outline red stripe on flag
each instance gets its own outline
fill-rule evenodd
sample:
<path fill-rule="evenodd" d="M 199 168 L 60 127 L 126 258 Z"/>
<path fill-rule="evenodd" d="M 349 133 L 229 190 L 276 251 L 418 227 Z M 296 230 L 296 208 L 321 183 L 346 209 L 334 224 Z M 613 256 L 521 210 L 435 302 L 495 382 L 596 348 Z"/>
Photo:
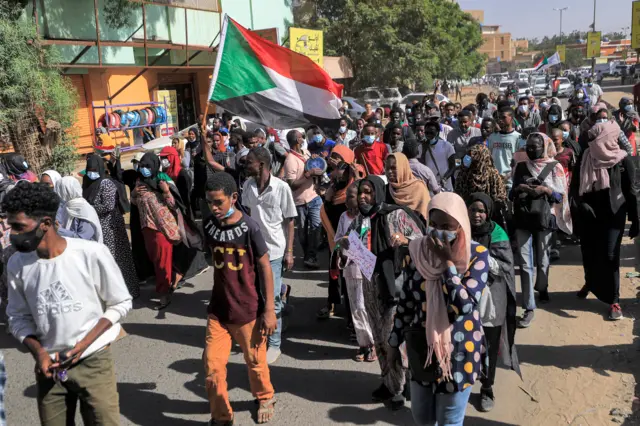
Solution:
<path fill-rule="evenodd" d="M 320 67 L 309 58 L 303 55 L 264 39 L 258 35 L 241 26 L 234 19 L 228 18 L 231 22 L 240 31 L 259 60 L 263 65 L 275 71 L 283 76 L 304 84 L 329 91 L 339 98 L 342 98 L 343 85 L 334 82 L 324 69 Z"/>
<path fill-rule="evenodd" d="M 543 63 L 543 62 L 545 58 L 544 55 L 534 66 L 534 68 L 536 68 Z"/>

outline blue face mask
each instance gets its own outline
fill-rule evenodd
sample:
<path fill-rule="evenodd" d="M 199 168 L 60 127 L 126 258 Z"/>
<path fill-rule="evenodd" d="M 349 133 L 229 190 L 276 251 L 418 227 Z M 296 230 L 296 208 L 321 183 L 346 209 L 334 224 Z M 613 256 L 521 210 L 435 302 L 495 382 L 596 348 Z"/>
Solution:
<path fill-rule="evenodd" d="M 446 237 L 447 241 L 452 242 L 457 238 L 457 231 L 439 230 L 441 229 L 434 228 L 430 226 L 427 226 L 427 234 L 432 236 L 434 238 L 444 242 Z"/>
<path fill-rule="evenodd" d="M 558 121 L 559 117 L 556 115 L 549 115 L 549 122 L 554 123 Z"/>
<path fill-rule="evenodd" d="M 565 140 L 569 138 L 569 132 L 565 131 L 562 132 L 563 136 L 564 141 Z"/>
<path fill-rule="evenodd" d="M 234 207 L 230 207 L 230 208 L 226 214 L 225 214 L 223 218 L 226 219 L 230 217 L 231 215 L 235 213 L 235 209 Z"/>
<path fill-rule="evenodd" d="M 624 107 L 624 111 L 629 112 L 633 111 L 633 105 L 629 104 Z"/>
<path fill-rule="evenodd" d="M 436 145 L 439 139 L 440 138 L 436 137 L 432 139 L 431 138 L 430 143 L 432 145 Z"/>
<path fill-rule="evenodd" d="M 588 83 L 588 87 L 592 87 L 593 85 L 593 83 Z"/>
<path fill-rule="evenodd" d="M 313 137 L 313 142 L 318 143 L 319 143 L 323 140 L 323 136 L 320 134 L 315 134 Z"/>
<path fill-rule="evenodd" d="M 467 155 L 466 154 L 463 158 L 463 159 L 462 163 L 465 168 L 469 168 L 472 162 L 472 160 L 471 156 Z"/>
<path fill-rule="evenodd" d="M 89 179 L 92 180 L 97 180 L 100 176 L 98 172 L 87 172 L 86 174 Z"/>
<path fill-rule="evenodd" d="M 596 124 L 607 123 L 609 119 L 603 118 L 601 119 L 596 120 Z"/>
<path fill-rule="evenodd" d="M 151 176 L 151 171 L 149 168 L 141 167 L 139 169 L 140 174 L 144 177 L 147 178 Z"/>
<path fill-rule="evenodd" d="M 363 138 L 364 142 L 370 145 L 374 143 L 376 139 L 375 135 L 365 135 Z"/>

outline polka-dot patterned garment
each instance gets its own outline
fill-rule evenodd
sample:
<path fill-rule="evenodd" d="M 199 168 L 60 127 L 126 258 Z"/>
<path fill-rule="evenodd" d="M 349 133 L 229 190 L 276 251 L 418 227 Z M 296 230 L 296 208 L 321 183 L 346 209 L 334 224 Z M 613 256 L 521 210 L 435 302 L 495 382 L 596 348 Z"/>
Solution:
<path fill-rule="evenodd" d="M 439 379 L 437 383 L 423 384 L 435 386 L 435 393 L 450 393 L 463 390 L 474 384 L 482 370 L 481 366 L 488 362 L 485 339 L 478 310 L 480 298 L 486 286 L 488 275 L 488 249 L 472 241 L 470 265 L 467 272 L 463 275 L 458 274 L 454 266 L 443 273 L 442 288 L 443 294 L 452 327 L 451 340 L 453 345 L 451 358 L 453 381 Z M 389 341 L 391 347 L 397 347 L 404 341 L 402 332 L 405 327 L 415 327 L 419 325 L 424 328 L 426 319 L 426 297 L 425 288 L 426 282 L 417 270 L 412 260 L 405 264 L 406 277 L 410 277 L 403 285 L 392 332 Z"/>

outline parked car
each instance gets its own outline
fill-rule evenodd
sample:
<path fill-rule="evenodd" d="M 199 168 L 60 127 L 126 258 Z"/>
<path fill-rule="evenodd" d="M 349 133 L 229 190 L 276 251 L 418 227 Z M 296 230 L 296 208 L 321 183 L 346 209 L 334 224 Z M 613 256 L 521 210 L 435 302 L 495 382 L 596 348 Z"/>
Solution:
<path fill-rule="evenodd" d="M 379 90 L 372 88 L 366 88 L 368 89 L 361 90 L 355 93 L 355 98 L 361 101 L 363 105 L 369 103 L 374 109 L 381 105 L 381 100 L 382 102 L 383 97 Z"/>
<path fill-rule="evenodd" d="M 512 80 L 504 80 L 500 82 L 498 89 L 500 94 L 505 94 L 507 87 L 515 81 Z"/>
<path fill-rule="evenodd" d="M 405 110 L 407 104 L 411 104 L 415 101 L 422 102 L 425 96 L 432 96 L 432 93 L 418 92 L 414 92 L 407 95 L 400 100 L 400 109 Z M 439 104 L 443 101 L 448 103 L 452 101 L 448 98 L 440 93 L 436 93 L 435 98 Z"/>
<path fill-rule="evenodd" d="M 559 79 L 560 83 L 558 90 L 558 97 L 568 97 L 572 95 L 574 90 L 573 85 L 568 78 L 564 77 L 560 77 Z"/>
<path fill-rule="evenodd" d="M 518 97 L 526 96 L 526 92 L 529 91 L 531 94 L 531 89 L 529 84 L 528 81 L 516 81 L 515 84 L 517 85 L 518 89 Z"/>
<path fill-rule="evenodd" d="M 545 77 L 537 77 L 534 81 L 533 85 L 533 89 L 532 92 L 534 96 L 541 95 L 546 96 L 548 91 L 549 85 L 548 85 Z"/>
<path fill-rule="evenodd" d="M 348 97 L 342 97 L 342 101 L 348 103 L 348 109 L 347 113 L 353 120 L 357 120 L 366 110 L 355 98 L 346 96 Z"/>
<path fill-rule="evenodd" d="M 402 96 L 398 88 L 394 87 L 395 88 L 386 88 L 378 89 L 382 94 L 381 105 L 388 106 L 392 106 L 393 104 L 402 100 Z"/>

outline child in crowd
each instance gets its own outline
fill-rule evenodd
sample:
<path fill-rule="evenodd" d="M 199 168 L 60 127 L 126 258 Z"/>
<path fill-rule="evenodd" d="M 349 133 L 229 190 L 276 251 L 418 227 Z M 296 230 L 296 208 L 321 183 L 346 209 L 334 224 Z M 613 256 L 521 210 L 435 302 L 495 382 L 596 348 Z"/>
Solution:
<path fill-rule="evenodd" d="M 347 291 L 355 334 L 359 348 L 354 360 L 358 362 L 373 362 L 377 360 L 372 332 L 370 327 L 368 315 L 365 309 L 362 285 L 362 276 L 358 266 L 349 260 L 346 265 L 340 265 L 344 270 L 343 275 L 345 279 Z M 346 204 L 347 210 L 341 215 L 335 236 L 336 243 L 343 237 L 348 237 L 348 231 L 351 224 L 359 213 L 358 200 L 357 202 L 358 190 L 357 180 L 348 187 L 346 195 Z"/>
<path fill-rule="evenodd" d="M 234 207 L 238 198 L 238 190 L 234 178 L 226 172 L 212 174 L 206 184 L 206 200 L 212 214 L 203 223 L 207 244 L 213 253 L 214 285 L 209 305 L 204 360 L 206 378 L 205 385 L 210 403 L 211 417 L 210 424 L 233 425 L 233 414 L 228 397 L 226 375 L 226 367 L 234 338 L 243 351 L 248 370 L 251 390 L 259 405 L 257 416 L 258 423 L 265 423 L 273 419 L 275 400 L 267 360 L 267 336 L 272 335 L 276 328 L 273 279 L 267 246 L 257 223 L 249 216 Z"/>

